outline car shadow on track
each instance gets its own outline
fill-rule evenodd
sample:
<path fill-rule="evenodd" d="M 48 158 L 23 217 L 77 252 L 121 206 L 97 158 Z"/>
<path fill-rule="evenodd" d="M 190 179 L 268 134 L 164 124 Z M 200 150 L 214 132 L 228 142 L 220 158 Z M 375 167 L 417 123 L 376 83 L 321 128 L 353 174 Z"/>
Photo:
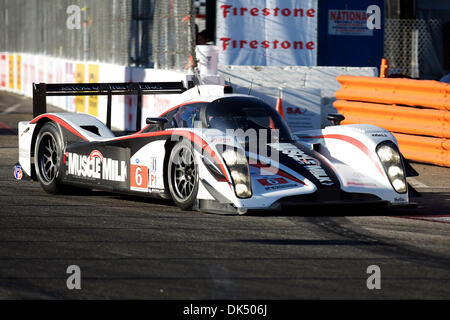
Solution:
<path fill-rule="evenodd" d="M 242 240 L 238 240 L 238 242 L 247 243 L 254 243 L 274 245 L 306 245 L 311 246 L 309 245 L 326 246 L 343 246 L 341 245 L 350 246 L 358 246 L 377 245 L 381 245 L 373 241 L 349 240 L 331 239 L 327 240 L 303 239 L 244 239 Z"/>
<path fill-rule="evenodd" d="M 309 217 L 328 216 L 326 217 L 335 216 L 391 216 L 398 215 L 399 213 L 398 209 L 389 208 L 384 205 L 357 205 L 359 204 L 345 205 L 318 204 L 316 205 L 301 205 L 293 207 L 284 208 L 278 211 L 264 211 L 250 212 L 249 214 L 256 216 L 298 216 Z M 405 208 L 406 212 L 410 215 L 414 214 L 415 210 L 414 208 Z"/>
<path fill-rule="evenodd" d="M 293 207 L 285 207 L 280 210 L 259 211 L 248 211 L 245 215 L 258 217 L 281 216 L 303 216 L 301 217 L 340 216 L 417 216 L 443 214 L 448 214 L 450 211 L 450 193 L 446 192 L 428 192 L 419 197 L 411 197 L 410 201 L 417 204 L 416 206 L 406 207 L 388 207 L 383 204 L 372 204 L 368 205 L 354 204 L 328 204 L 306 205 L 300 205 Z M 167 199 L 149 197 L 145 197 L 137 195 L 126 195 L 114 193 L 106 191 L 96 191 L 84 192 L 79 196 L 90 196 L 107 197 L 115 200 L 136 202 L 142 205 L 158 205 L 167 206 L 168 209 L 173 209 L 181 212 L 182 210 L 177 208 L 171 200 Z"/>
<path fill-rule="evenodd" d="M 121 201 L 127 201 L 136 202 L 147 205 L 162 205 L 171 206 L 176 208 L 174 204 L 171 200 L 167 199 L 146 196 L 132 195 L 116 193 L 108 191 L 96 190 L 88 190 L 81 190 L 78 192 L 71 191 L 69 195 L 76 196 L 82 196 L 103 197 Z"/>
<path fill-rule="evenodd" d="M 450 192 L 427 192 L 418 197 L 410 197 L 411 206 L 401 206 L 397 207 L 393 206 L 373 205 L 330 205 L 300 206 L 296 208 L 289 208 L 283 209 L 279 215 L 296 216 L 376 216 L 398 216 L 396 217 L 406 216 L 411 217 L 416 216 L 439 215 L 450 215 Z"/>

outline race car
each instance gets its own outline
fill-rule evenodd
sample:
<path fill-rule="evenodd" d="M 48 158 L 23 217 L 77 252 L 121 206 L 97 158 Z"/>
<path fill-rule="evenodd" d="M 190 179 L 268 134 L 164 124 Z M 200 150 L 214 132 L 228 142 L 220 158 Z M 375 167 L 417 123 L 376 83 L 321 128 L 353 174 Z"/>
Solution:
<path fill-rule="evenodd" d="M 46 192 L 53 194 L 70 192 L 76 188 L 108 190 L 113 192 L 171 199 L 181 209 L 220 213 L 244 214 L 252 211 L 278 210 L 287 207 L 316 204 L 380 204 L 392 206 L 403 206 L 409 203 L 406 164 L 399 150 L 395 137 L 387 130 L 371 125 L 334 125 L 312 131 L 292 132 L 283 117 L 271 106 L 262 100 L 251 95 L 235 94 L 229 86 L 189 84 L 187 90 L 182 83 L 33 84 L 34 120 L 20 122 L 18 126 L 19 144 L 19 162 L 15 168 L 15 177 L 28 177 L 38 181 Z M 46 113 L 46 95 L 108 95 L 108 112 L 106 125 L 92 115 L 75 113 Z M 134 94 L 138 96 L 136 131 L 128 134 L 114 134 L 111 130 L 111 96 L 116 94 Z M 147 118 L 145 127 L 140 129 L 140 111 L 143 94 L 169 94 L 178 96 L 176 103 L 166 105 L 158 117 Z M 337 123 L 342 117 L 335 115 L 330 118 Z"/>

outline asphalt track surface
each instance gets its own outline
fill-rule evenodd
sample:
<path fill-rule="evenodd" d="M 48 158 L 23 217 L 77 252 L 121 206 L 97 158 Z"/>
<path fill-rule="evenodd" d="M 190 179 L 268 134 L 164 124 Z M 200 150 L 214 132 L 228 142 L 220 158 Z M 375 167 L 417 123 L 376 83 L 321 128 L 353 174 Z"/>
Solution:
<path fill-rule="evenodd" d="M 333 208 L 307 207 L 274 215 L 228 216 L 182 211 L 168 201 L 125 196 L 98 191 L 77 195 L 50 195 L 45 193 L 37 182 L 14 180 L 12 169 L 17 160 L 17 121 L 31 119 L 31 99 L 0 92 L 0 299 L 368 299 L 450 299 L 450 169 L 422 164 L 412 164 L 422 174 L 411 181 L 423 195 L 415 200 L 420 205 L 415 209 L 392 210 L 372 208 Z M 66 285 L 68 265 L 78 265 L 81 270 L 81 290 L 69 290 Z M 378 265 L 381 271 L 381 289 L 369 290 L 366 285 L 369 265 Z"/>

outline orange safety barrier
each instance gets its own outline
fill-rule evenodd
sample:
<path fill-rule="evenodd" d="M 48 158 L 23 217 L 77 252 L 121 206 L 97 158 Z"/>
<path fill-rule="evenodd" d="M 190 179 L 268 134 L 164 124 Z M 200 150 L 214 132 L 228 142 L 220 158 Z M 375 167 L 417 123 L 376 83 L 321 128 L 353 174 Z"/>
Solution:
<path fill-rule="evenodd" d="M 341 124 L 360 123 L 368 123 L 382 127 L 392 132 L 400 132 L 409 134 L 430 136 L 446 138 L 450 138 L 450 112 L 442 110 L 424 109 L 378 104 L 349 101 L 342 100 L 338 100 L 334 103 L 334 107 L 347 118 Z M 414 119 L 411 118 L 414 114 Z"/>
<path fill-rule="evenodd" d="M 443 110 L 450 110 L 450 84 L 443 83 L 432 80 L 419 80 L 392 78 L 385 78 L 341 75 L 336 78 L 341 83 L 341 88 L 337 91 L 335 95 L 337 99 L 357 101 L 413 106 L 420 106 Z"/>
<path fill-rule="evenodd" d="M 418 136 L 396 133 L 394 133 L 401 151 L 405 158 L 415 161 L 430 163 L 442 166 L 450 166 L 450 141 L 445 139 Z"/>
<path fill-rule="evenodd" d="M 392 132 L 398 141 L 401 152 L 408 159 L 450 167 L 450 139 L 450 117 L 450 85 L 436 81 L 390 78 L 347 76 L 343 75 L 336 78 L 341 83 L 341 87 L 335 94 L 337 100 L 333 105 L 346 118 L 341 124 L 366 123 L 376 125 Z"/>

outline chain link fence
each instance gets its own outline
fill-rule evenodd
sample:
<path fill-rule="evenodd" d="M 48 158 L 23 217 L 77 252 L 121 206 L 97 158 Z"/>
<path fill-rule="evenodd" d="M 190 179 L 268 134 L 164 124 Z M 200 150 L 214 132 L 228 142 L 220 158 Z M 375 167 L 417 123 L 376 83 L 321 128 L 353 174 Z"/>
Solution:
<path fill-rule="evenodd" d="M 33 0 L 0 0 L 0 51 L 31 53 L 84 61 L 95 61 L 121 65 L 183 70 L 195 51 L 195 35 L 193 27 L 193 5 L 192 0 Z"/>
<path fill-rule="evenodd" d="M 174 68 L 178 70 L 189 69 L 195 64 L 195 40 L 194 6 L 192 0 L 180 0 L 176 1 L 159 1 L 155 2 L 154 24 L 153 33 L 153 60 L 156 68 L 161 69 L 170 69 Z"/>
<path fill-rule="evenodd" d="M 389 62 L 389 75 L 401 75 L 416 78 L 440 78 L 444 73 L 446 58 L 444 54 L 446 46 L 444 42 L 445 36 L 445 22 L 437 19 L 386 19 L 385 29 L 384 52 L 384 56 Z"/>

